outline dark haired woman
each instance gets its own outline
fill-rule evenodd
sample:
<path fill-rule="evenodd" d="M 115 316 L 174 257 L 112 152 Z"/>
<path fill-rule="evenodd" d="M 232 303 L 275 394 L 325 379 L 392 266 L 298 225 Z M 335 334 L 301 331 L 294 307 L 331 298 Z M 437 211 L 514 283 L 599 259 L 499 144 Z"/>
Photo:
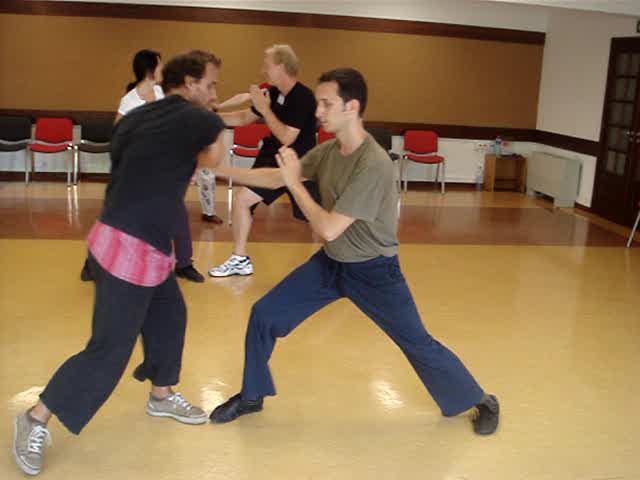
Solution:
<path fill-rule="evenodd" d="M 134 57 L 132 66 L 135 80 L 126 86 L 127 93 L 121 99 L 115 121 L 117 123 L 125 115 L 135 108 L 164 98 L 164 93 L 160 85 L 162 78 L 162 67 L 161 54 L 155 51 L 145 49 L 137 52 Z M 194 268 L 192 258 L 193 248 L 186 206 L 183 205 L 178 217 L 174 242 L 176 261 L 176 267 L 175 271 L 177 276 L 198 283 L 204 282 L 204 277 Z M 211 182 L 206 175 L 200 174 L 203 180 L 199 182 L 199 189 L 210 191 L 212 197 L 215 190 L 215 176 Z M 85 262 L 80 277 L 84 281 L 92 281 L 94 277 L 89 267 L 89 263 Z M 211 215 L 215 216 L 213 200 L 210 202 Z"/>
<path fill-rule="evenodd" d="M 135 80 L 127 85 L 126 90 L 127 94 L 123 96 L 120 102 L 116 118 L 116 122 L 118 121 L 131 110 L 141 105 L 155 101 L 164 98 L 164 94 L 159 84 L 162 79 L 161 73 L 162 69 L 162 63 L 160 53 L 150 50 L 141 50 L 135 54 L 132 67 L 135 76 Z"/>

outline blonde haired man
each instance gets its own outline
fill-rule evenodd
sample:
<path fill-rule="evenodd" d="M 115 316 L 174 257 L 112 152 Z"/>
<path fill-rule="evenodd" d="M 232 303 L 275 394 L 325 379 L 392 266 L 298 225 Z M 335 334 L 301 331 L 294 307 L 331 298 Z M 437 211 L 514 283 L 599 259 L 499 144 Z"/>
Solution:
<path fill-rule="evenodd" d="M 271 135 L 265 138 L 253 168 L 272 168 L 277 166 L 275 156 L 282 146 L 291 147 L 300 157 L 315 146 L 316 121 L 315 116 L 316 103 L 313 92 L 306 86 L 297 80 L 299 61 L 292 48 L 287 45 L 277 44 L 265 49 L 262 71 L 270 87 L 265 92 L 256 85 L 252 85 L 249 92 L 253 106 L 243 110 L 219 114 L 226 125 L 234 127 L 251 124 L 262 118 L 271 131 Z M 272 189 L 253 187 L 243 187 L 234 191 L 232 218 L 234 249 L 231 255 L 224 263 L 209 270 L 209 275 L 213 277 L 225 277 L 233 275 L 249 275 L 253 273 L 253 266 L 247 252 L 247 244 L 252 224 L 252 212 L 261 201 L 268 206 L 283 194 L 288 194 L 292 202 L 294 218 L 305 219 L 304 215 L 287 189 L 283 187 Z M 317 198 L 317 191 L 314 182 L 305 182 L 305 186 Z"/>

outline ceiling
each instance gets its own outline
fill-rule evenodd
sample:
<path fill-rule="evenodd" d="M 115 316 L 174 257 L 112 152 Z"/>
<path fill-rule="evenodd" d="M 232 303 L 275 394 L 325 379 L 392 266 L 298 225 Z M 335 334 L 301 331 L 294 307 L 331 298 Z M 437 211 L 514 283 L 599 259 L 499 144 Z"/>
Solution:
<path fill-rule="evenodd" d="M 317 0 L 96 0 L 105 3 L 122 3 L 212 7 L 246 9 L 258 9 L 282 11 L 300 11 L 312 4 L 316 7 L 320 6 L 327 11 L 351 5 L 375 9 L 391 7 L 395 10 L 401 10 L 405 7 L 420 7 L 429 9 L 441 2 L 446 5 L 474 2 L 474 0 Z M 544 7 L 560 8 L 602 12 L 640 17 L 640 0 L 477 0 L 478 4 L 487 2 Z M 60 1 L 85 1 L 83 0 L 56 0 Z"/>
<path fill-rule="evenodd" d="M 634 16 L 640 17 L 640 0 L 487 0 L 490 1 L 517 4 L 524 4 L 540 6 L 596 11 Z"/>

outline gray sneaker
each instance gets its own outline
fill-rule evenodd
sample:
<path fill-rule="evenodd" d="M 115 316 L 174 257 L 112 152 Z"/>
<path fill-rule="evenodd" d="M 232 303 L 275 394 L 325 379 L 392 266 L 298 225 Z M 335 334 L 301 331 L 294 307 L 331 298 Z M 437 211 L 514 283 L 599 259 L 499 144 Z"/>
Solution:
<path fill-rule="evenodd" d="M 207 422 L 207 415 L 201 408 L 194 406 L 184 399 L 180 393 L 174 392 L 161 400 L 157 399 L 150 395 L 149 400 L 146 407 L 146 411 L 148 415 L 156 417 L 169 417 L 186 424 L 202 424 Z"/>
<path fill-rule="evenodd" d="M 14 436 L 13 451 L 15 460 L 20 469 L 28 475 L 36 475 L 41 472 L 43 465 L 43 453 L 44 442 L 51 446 L 51 436 L 45 424 L 32 420 L 28 412 L 16 416 L 14 423 Z"/>

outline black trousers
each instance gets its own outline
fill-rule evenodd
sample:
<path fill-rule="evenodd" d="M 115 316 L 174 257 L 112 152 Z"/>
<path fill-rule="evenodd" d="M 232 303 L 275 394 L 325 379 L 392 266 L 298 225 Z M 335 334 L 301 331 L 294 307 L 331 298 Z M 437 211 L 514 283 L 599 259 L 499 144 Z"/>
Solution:
<path fill-rule="evenodd" d="M 40 396 L 42 401 L 72 433 L 78 434 L 91 419 L 112 393 L 124 372 L 132 353 L 138 335 L 142 332 L 145 354 L 145 371 L 155 386 L 170 386 L 178 383 L 186 328 L 186 307 L 173 272 L 162 284 L 155 287 L 137 286 L 114 277 L 106 271 L 89 255 L 88 262 L 96 284 L 91 337 L 85 349 L 71 357 L 60 366 Z"/>
<path fill-rule="evenodd" d="M 299 220 L 308 221 L 292 195 L 289 191 L 287 187 L 283 187 L 272 189 L 248 186 L 246 187 L 262 198 L 262 203 L 268 206 L 284 194 L 288 195 L 291 203 L 293 217 Z M 274 155 L 264 155 L 260 153 L 251 168 L 278 168 L 277 162 Z M 320 194 L 316 182 L 308 180 L 302 183 L 316 203 L 321 204 Z M 259 204 L 257 203 L 250 208 L 252 215 Z"/>

